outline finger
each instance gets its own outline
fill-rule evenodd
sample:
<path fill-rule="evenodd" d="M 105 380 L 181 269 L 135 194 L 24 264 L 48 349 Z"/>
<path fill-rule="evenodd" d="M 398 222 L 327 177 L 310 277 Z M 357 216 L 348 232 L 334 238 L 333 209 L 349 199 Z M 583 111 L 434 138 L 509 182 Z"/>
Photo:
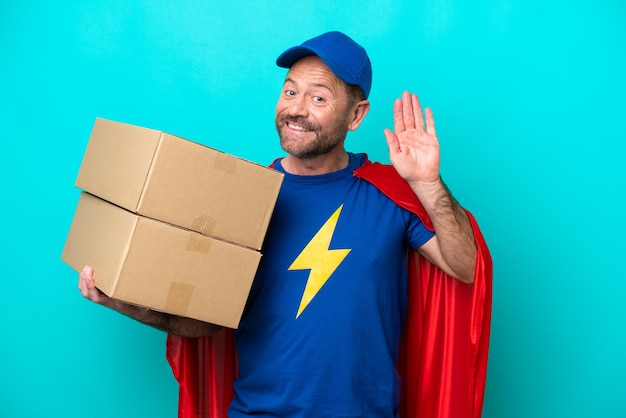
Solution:
<path fill-rule="evenodd" d="M 78 284 L 78 288 L 81 293 L 81 294 L 84 298 L 85 294 L 85 285 L 84 285 L 82 277 L 79 277 Z"/>
<path fill-rule="evenodd" d="M 92 295 L 95 289 L 95 282 L 93 279 L 93 269 L 89 266 L 85 266 L 82 270 L 79 277 L 79 288 L 81 292 L 82 296 L 91 299 Z"/>
<path fill-rule="evenodd" d="M 399 142 L 397 137 L 390 129 L 386 129 L 385 128 L 384 133 L 389 150 L 391 156 L 392 155 L 396 153 L 399 152 Z"/>
<path fill-rule="evenodd" d="M 416 128 L 424 129 L 424 120 L 421 105 L 418 97 L 415 93 L 411 95 L 411 100 L 413 115 L 414 115 L 415 123 Z"/>
<path fill-rule="evenodd" d="M 412 129 L 416 127 L 415 123 L 416 121 L 413 110 L 413 105 L 411 96 L 409 92 L 405 91 L 402 95 L 402 107 L 404 124 L 406 129 Z"/>
<path fill-rule="evenodd" d="M 405 123 L 404 123 L 402 103 L 401 99 L 396 99 L 394 102 L 394 128 L 395 132 L 402 132 L 406 130 Z"/>
<path fill-rule="evenodd" d="M 426 122 L 426 132 L 435 136 L 436 136 L 434 117 L 432 110 L 430 108 L 426 108 L 425 110 Z"/>
<path fill-rule="evenodd" d="M 87 266 L 85 266 L 82 270 L 79 275 L 78 286 L 78 288 L 81 292 L 84 297 L 86 288 L 85 279 L 87 272 L 86 273 Z"/>
<path fill-rule="evenodd" d="M 85 266 L 84 266 L 80 273 L 80 277 L 85 278 L 91 278 L 93 275 L 93 268 L 87 265 Z"/>

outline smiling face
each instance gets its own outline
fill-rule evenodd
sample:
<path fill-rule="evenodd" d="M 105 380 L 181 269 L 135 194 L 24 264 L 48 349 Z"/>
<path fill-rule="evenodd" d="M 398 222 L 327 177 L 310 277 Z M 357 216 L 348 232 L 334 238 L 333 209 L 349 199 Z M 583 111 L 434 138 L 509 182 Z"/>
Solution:
<path fill-rule="evenodd" d="M 356 129 L 361 121 L 355 122 L 355 104 L 351 105 L 345 83 L 334 75 L 319 57 L 313 55 L 302 58 L 293 65 L 287 75 L 276 108 L 276 127 L 279 134 L 282 148 L 291 155 L 299 159 L 310 159 L 336 152 L 343 152 L 343 144 L 348 130 Z"/>

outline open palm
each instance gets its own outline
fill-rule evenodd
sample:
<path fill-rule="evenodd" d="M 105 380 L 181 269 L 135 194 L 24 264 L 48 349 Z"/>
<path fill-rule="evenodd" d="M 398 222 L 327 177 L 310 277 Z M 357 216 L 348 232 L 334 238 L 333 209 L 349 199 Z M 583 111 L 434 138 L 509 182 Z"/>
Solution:
<path fill-rule="evenodd" d="M 402 98 L 394 100 L 394 132 L 386 128 L 384 132 L 389 149 L 391 162 L 401 176 L 409 183 L 424 182 L 432 182 L 439 179 L 440 156 L 439 143 L 436 135 L 433 115 L 431 110 L 427 108 L 423 117 L 421 106 L 417 95 L 408 92 L 403 93 Z"/>

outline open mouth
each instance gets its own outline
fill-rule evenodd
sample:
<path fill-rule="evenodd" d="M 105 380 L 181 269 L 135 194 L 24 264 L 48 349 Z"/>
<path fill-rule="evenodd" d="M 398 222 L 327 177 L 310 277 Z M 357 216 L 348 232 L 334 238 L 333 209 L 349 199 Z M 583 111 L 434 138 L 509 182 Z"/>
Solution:
<path fill-rule="evenodd" d="M 298 131 L 303 132 L 307 132 L 311 130 L 307 127 L 291 122 L 288 121 L 284 124 L 289 128 Z"/>

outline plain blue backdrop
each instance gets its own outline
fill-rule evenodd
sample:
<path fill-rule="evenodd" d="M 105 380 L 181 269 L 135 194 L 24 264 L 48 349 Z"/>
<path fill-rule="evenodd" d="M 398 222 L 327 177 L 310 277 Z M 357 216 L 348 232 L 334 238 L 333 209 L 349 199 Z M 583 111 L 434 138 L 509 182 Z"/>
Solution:
<path fill-rule="evenodd" d="M 459 201 L 476 215 L 494 257 L 494 310 L 484 418 L 626 417 L 626 330 L 623 199 L 625 192 L 626 3 L 617 0 L 355 1 L 314 0 L 288 1 L 84 1 L 0 1 L 0 166 L 3 210 L 0 275 L 1 372 L 0 407 L 1 417 L 176 417 L 177 385 L 164 358 L 165 335 L 82 299 L 76 289 L 77 274 L 61 262 L 60 256 L 79 194 L 73 185 L 96 116 L 163 130 L 265 165 L 281 153 L 273 125 L 274 107 L 285 72 L 273 63 L 282 50 L 327 30 L 343 30 L 368 48 L 374 67 L 371 112 L 359 130 L 348 135 L 347 148 L 367 152 L 373 160 L 389 161 L 382 130 L 392 125 L 392 101 L 407 88 L 419 94 L 423 104 L 433 108 L 442 149 L 442 175 Z"/>

